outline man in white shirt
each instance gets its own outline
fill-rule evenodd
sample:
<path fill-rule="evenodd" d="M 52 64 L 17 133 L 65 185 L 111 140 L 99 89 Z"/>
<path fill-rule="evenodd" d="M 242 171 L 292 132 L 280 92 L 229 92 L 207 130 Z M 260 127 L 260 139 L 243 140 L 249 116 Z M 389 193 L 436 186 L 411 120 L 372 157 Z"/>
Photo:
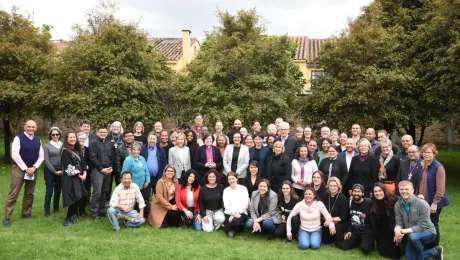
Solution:
<path fill-rule="evenodd" d="M 342 152 L 338 155 L 338 158 L 346 162 L 347 168 L 347 170 L 349 170 L 352 158 L 356 155 L 358 154 L 355 149 L 356 145 L 355 141 L 351 138 L 348 138 L 346 142 L 346 151 Z"/>

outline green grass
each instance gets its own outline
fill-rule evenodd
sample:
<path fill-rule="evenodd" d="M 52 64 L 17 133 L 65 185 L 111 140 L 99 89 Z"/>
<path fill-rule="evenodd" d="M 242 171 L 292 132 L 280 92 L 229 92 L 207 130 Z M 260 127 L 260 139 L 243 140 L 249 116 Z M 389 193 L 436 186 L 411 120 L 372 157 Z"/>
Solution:
<path fill-rule="evenodd" d="M 289 243 L 279 240 L 266 241 L 265 236 L 254 235 L 247 232 L 240 234 L 234 239 L 227 238 L 222 230 L 210 233 L 174 228 L 162 230 L 155 229 L 146 223 L 141 227 L 133 229 L 122 228 L 120 233 L 116 234 L 112 231 L 108 219 L 102 219 L 95 221 L 88 219 L 79 219 L 77 225 L 69 227 L 63 227 L 64 214 L 52 214 L 50 218 L 45 218 L 43 206 L 45 187 L 41 168 L 36 186 L 34 204 L 32 212 L 35 218 L 31 220 L 22 220 L 20 216 L 22 204 L 22 191 L 18 199 L 12 219 L 12 226 L 7 228 L 0 226 L 0 259 L 81 259 L 192 259 L 201 258 L 210 259 L 214 258 L 225 259 L 303 259 L 312 257 L 318 259 L 381 259 L 376 251 L 366 257 L 357 249 L 349 251 L 343 251 L 332 246 L 324 245 L 318 251 L 308 250 L 304 251 L 297 249 L 296 243 Z M 460 152 L 441 152 L 437 158 L 446 166 L 448 179 L 448 189 L 451 205 L 443 210 L 440 223 L 441 229 L 441 243 L 445 248 L 445 259 L 456 259 L 455 254 L 457 247 L 460 243 L 460 230 L 458 214 L 453 215 L 460 212 L 460 178 L 456 175 L 460 170 Z M 4 205 L 9 191 L 11 167 L 0 164 L 0 212 L 4 215 Z M 0 155 L 4 152 L 0 150 Z"/>

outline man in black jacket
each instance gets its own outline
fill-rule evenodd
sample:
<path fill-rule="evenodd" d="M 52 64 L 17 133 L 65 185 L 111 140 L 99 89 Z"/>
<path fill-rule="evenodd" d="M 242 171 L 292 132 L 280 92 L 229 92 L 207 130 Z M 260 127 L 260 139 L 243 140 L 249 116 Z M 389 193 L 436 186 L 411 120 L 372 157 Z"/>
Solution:
<path fill-rule="evenodd" d="M 97 128 L 97 138 L 90 142 L 90 151 L 91 179 L 93 187 L 92 201 L 90 207 L 92 219 L 97 219 L 100 217 L 105 217 L 108 215 L 105 211 L 105 198 L 109 188 L 110 176 L 113 170 L 112 167 L 113 163 L 112 158 L 112 145 L 106 141 L 107 133 L 108 135 L 107 127 L 103 126 Z"/>
<path fill-rule="evenodd" d="M 418 187 L 419 182 L 419 178 L 418 173 L 421 167 L 420 150 L 419 146 L 412 145 L 407 148 L 408 160 L 401 161 L 398 171 L 397 176 L 396 183 L 397 188 L 401 181 L 407 180 L 412 182 L 414 187 Z M 399 189 L 396 189 L 397 194 L 399 194 Z"/>
<path fill-rule="evenodd" d="M 289 123 L 285 122 L 281 122 L 279 125 L 280 137 L 275 140 L 275 142 L 277 141 L 281 141 L 284 145 L 285 150 L 284 153 L 288 156 L 291 161 L 294 159 L 298 146 L 298 141 L 293 137 L 289 135 L 290 127 Z"/>
<path fill-rule="evenodd" d="M 115 172 L 120 173 L 122 169 L 124 161 L 131 153 L 131 149 L 133 144 L 135 143 L 134 138 L 134 134 L 129 130 L 125 130 L 123 133 L 123 144 L 117 147 L 116 151 L 115 168 Z M 143 146 L 141 142 L 138 142 L 139 146 Z"/>

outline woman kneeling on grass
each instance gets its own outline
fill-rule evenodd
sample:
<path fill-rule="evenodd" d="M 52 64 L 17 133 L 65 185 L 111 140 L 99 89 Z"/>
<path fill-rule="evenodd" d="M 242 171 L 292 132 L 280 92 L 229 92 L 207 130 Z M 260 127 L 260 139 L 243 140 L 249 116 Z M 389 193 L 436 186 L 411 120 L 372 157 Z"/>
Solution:
<path fill-rule="evenodd" d="M 220 184 L 220 175 L 218 171 L 212 168 L 205 176 L 205 185 L 201 187 L 199 197 L 200 212 L 202 219 L 202 229 L 206 232 L 211 232 L 215 230 L 219 229 L 225 220 L 225 216 L 223 210 L 222 201 L 224 188 L 222 184 Z"/>
<path fill-rule="evenodd" d="M 198 175 L 195 170 L 189 169 L 182 175 L 178 185 L 176 189 L 175 199 L 178 210 L 183 212 L 182 213 L 183 228 L 187 229 L 189 225 L 193 222 L 193 228 L 196 230 L 202 230 L 201 221 L 202 223 L 201 215 L 199 215 L 200 209 L 198 202 L 199 198 L 200 190 Z"/>
<path fill-rule="evenodd" d="M 306 187 L 304 194 L 304 200 L 298 203 L 294 208 L 290 214 L 287 221 L 287 236 L 288 240 L 292 240 L 292 236 L 291 229 L 292 231 L 291 221 L 292 217 L 300 215 L 301 225 L 298 236 L 298 247 L 301 249 L 305 249 L 309 248 L 316 249 L 320 248 L 322 236 L 321 215 L 326 219 L 324 226 L 329 226 L 329 230 L 332 236 L 335 234 L 335 227 L 331 217 L 323 203 L 315 200 L 315 191 L 313 187 Z"/>
<path fill-rule="evenodd" d="M 227 175 L 227 179 L 230 186 L 225 189 L 223 195 L 223 201 L 225 209 L 224 213 L 226 218 L 225 223 L 225 231 L 227 235 L 232 238 L 235 236 L 237 231 L 242 231 L 245 223 L 247 219 L 247 211 L 249 199 L 247 189 L 246 187 L 237 183 L 238 179 L 236 172 L 229 172 Z"/>
<path fill-rule="evenodd" d="M 270 184 L 268 180 L 262 179 L 259 183 L 258 190 L 254 191 L 251 196 L 250 207 L 250 214 L 251 218 L 246 223 L 246 227 L 254 233 L 263 231 L 269 233 L 269 239 L 271 239 L 274 231 L 278 225 L 282 222 L 280 213 L 277 207 L 278 201 L 278 196 L 275 192 L 270 189 Z"/>
<path fill-rule="evenodd" d="M 299 201 L 299 198 L 295 192 L 293 187 L 290 181 L 284 181 L 281 186 L 281 190 L 279 194 L 278 201 L 278 206 L 280 210 L 282 219 L 282 223 L 278 225 L 273 234 L 274 237 L 286 238 L 286 222 L 292 210 Z M 300 225 L 300 221 L 299 216 L 293 216 L 291 220 L 292 233 L 294 237 L 297 237 L 297 233 L 299 229 Z"/>
<path fill-rule="evenodd" d="M 176 205 L 175 198 L 176 187 L 178 182 L 176 176 L 176 171 L 173 166 L 169 164 L 165 166 L 163 176 L 158 181 L 156 187 L 156 192 L 152 201 L 150 209 L 150 213 L 148 219 L 149 223 L 154 227 L 159 228 L 165 228 L 169 226 L 176 227 L 180 225 L 181 221 L 181 215 Z"/>

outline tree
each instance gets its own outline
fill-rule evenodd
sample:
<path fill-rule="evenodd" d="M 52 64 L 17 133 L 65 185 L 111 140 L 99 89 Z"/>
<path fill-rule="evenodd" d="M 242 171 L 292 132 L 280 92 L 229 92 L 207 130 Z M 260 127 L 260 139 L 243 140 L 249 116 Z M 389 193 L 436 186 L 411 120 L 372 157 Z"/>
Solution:
<path fill-rule="evenodd" d="M 251 10 L 241 10 L 235 15 L 225 12 L 218 11 L 220 26 L 216 27 L 213 32 L 207 34 L 207 38 L 203 44 L 197 58 L 190 64 L 188 76 L 180 88 L 182 99 L 189 107 L 189 115 L 198 112 L 205 114 L 207 119 L 213 122 L 219 119 L 229 126 L 237 118 L 247 123 L 257 119 L 264 123 L 273 122 L 275 117 L 284 115 L 291 108 L 295 95 L 301 91 L 304 84 L 303 74 L 293 62 L 296 46 L 285 36 L 268 36 L 262 35 L 265 29 L 265 25 L 255 9 Z"/>
<path fill-rule="evenodd" d="M 324 66 L 325 72 L 318 80 L 318 84 L 323 86 L 307 99 L 306 104 L 302 110 L 305 117 L 312 117 L 318 121 L 326 119 L 328 124 L 334 127 L 347 128 L 353 123 L 357 122 L 376 127 L 384 127 L 391 132 L 399 126 L 405 127 L 407 133 L 415 137 L 416 127 L 422 126 L 422 132 L 419 142 L 423 140 L 423 129 L 433 121 L 432 108 L 425 103 L 423 98 L 428 88 L 418 76 L 419 62 L 415 49 L 411 48 L 415 40 L 414 35 L 418 27 L 426 21 L 426 13 L 434 8 L 430 3 L 402 0 L 377 0 L 365 8 L 363 14 L 350 24 L 349 28 L 333 41 L 326 45 L 317 62 Z"/>
<path fill-rule="evenodd" d="M 31 101 L 38 88 L 40 82 L 48 77 L 48 63 L 50 55 L 53 51 L 53 46 L 50 40 L 50 27 L 45 25 L 40 28 L 34 26 L 27 17 L 18 13 L 16 8 L 9 13 L 0 9 L 0 60 L 2 65 L 0 67 L 0 116 L 2 117 L 4 129 L 4 150 L 5 152 L 3 160 L 7 164 L 11 163 L 11 143 L 12 139 L 11 122 L 14 119 L 23 118 L 29 115 L 30 110 L 34 109 L 34 105 Z"/>
<path fill-rule="evenodd" d="M 164 84 L 168 84 L 172 73 L 166 65 L 166 57 L 148 44 L 147 34 L 139 28 L 136 22 L 123 22 L 115 17 L 117 9 L 115 5 L 109 3 L 101 2 L 101 6 L 87 14 L 86 26 L 74 26 L 75 37 L 59 52 L 56 59 L 52 78 L 44 83 L 37 97 L 41 102 L 42 108 L 47 107 L 58 113 L 57 118 L 86 118 L 91 120 L 93 124 L 106 125 L 116 120 L 132 126 L 136 121 L 151 122 L 163 117 L 164 112 L 157 97 L 157 89 Z"/>

